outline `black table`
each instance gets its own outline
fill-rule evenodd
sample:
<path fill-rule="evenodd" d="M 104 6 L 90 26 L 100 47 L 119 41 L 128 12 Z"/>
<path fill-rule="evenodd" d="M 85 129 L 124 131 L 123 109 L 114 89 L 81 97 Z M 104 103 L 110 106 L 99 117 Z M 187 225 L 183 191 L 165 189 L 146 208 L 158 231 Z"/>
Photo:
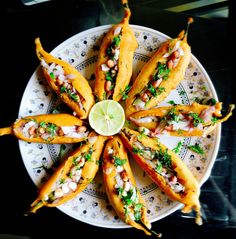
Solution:
<path fill-rule="evenodd" d="M 17 116 L 22 95 L 29 79 L 38 65 L 38 60 L 35 54 L 34 40 L 38 35 L 43 39 L 48 39 L 44 43 L 44 48 L 50 51 L 64 40 L 81 31 L 106 23 L 106 19 L 101 17 L 101 6 L 95 1 L 70 1 L 52 1 L 28 7 L 22 5 L 20 1 L 8 1 L 4 7 L 4 11 L 1 15 L 1 22 L 2 28 L 1 39 L 2 73 L 0 98 L 1 102 L 0 127 L 5 127 L 13 123 Z M 0 175 L 1 181 L 0 238 L 6 238 L 5 234 L 16 236 L 26 236 L 30 238 L 56 237 L 64 235 L 68 238 L 74 235 L 81 237 L 82 232 L 89 238 L 95 237 L 100 238 L 144 238 L 144 233 L 134 229 L 109 229 L 92 226 L 74 219 L 64 214 L 56 208 L 42 209 L 36 214 L 28 217 L 22 216 L 36 195 L 36 188 L 27 173 L 20 154 L 17 140 L 11 136 L 0 137 L 1 161 L 1 171 Z M 200 227 L 194 224 L 192 220 L 187 219 L 178 211 L 167 217 L 153 224 L 153 229 L 163 233 L 164 238 L 211 238 L 215 236 L 227 238 L 233 238 L 236 232 L 236 159 L 235 138 L 236 134 L 235 125 L 235 115 L 222 125 L 222 135 L 219 153 L 210 177 L 202 188 L 201 201 L 205 214 L 204 225 Z M 207 71 L 216 89 L 219 99 L 226 105 L 235 102 L 236 83 L 233 74 L 234 67 L 233 63 L 235 50 L 233 39 L 231 35 L 234 29 L 232 26 L 233 18 L 229 18 L 225 21 L 195 18 L 195 23 L 190 27 L 189 42 L 192 48 L 192 52 L 202 64 Z M 155 29 L 172 37 L 176 36 L 180 29 L 184 28 L 188 14 L 176 14 L 145 6 L 141 6 L 130 0 L 130 6 L 132 10 L 131 24 L 141 25 Z"/>

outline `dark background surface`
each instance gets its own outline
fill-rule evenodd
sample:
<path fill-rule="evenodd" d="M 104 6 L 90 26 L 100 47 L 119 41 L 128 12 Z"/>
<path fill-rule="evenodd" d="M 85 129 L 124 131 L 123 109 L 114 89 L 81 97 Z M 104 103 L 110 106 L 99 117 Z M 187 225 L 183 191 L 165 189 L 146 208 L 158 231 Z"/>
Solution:
<path fill-rule="evenodd" d="M 1 104 L 0 127 L 6 127 L 13 123 L 18 116 L 18 112 L 22 95 L 30 77 L 38 65 L 38 60 L 35 54 L 34 39 L 39 36 L 44 39 L 43 46 L 49 51 L 68 38 L 86 29 L 105 24 L 107 20 L 103 16 L 101 5 L 96 1 L 53 1 L 31 6 L 24 6 L 21 1 L 7 1 L 1 10 L 1 87 L 0 100 Z M 142 232 L 134 229 L 109 229 L 92 226 L 76 220 L 64 214 L 56 208 L 42 208 L 34 215 L 27 217 L 22 216 L 37 195 L 37 190 L 26 171 L 20 154 L 17 140 L 11 136 L 2 136 L 0 140 L 1 157 L 0 190 L 0 238 L 6 238 L 6 234 L 11 234 L 15 239 L 17 235 L 32 238 L 50 237 L 55 238 L 64 235 L 68 238 L 74 235 L 81 238 L 81 232 L 89 238 L 144 238 L 145 236 Z M 211 176 L 203 186 L 200 198 L 205 215 L 204 220 L 204 225 L 200 227 L 194 224 L 193 218 L 186 218 L 178 211 L 167 217 L 153 224 L 153 229 L 163 233 L 163 238 L 211 238 L 216 237 L 235 238 L 236 232 L 236 148 L 235 111 L 234 116 L 222 125 L 222 133 L 220 149 Z M 225 106 L 235 101 L 236 88 L 234 72 L 235 66 L 235 44 L 232 34 L 235 30 L 233 22 L 235 23 L 233 1 L 229 2 L 229 10 L 230 14 L 228 19 L 207 19 L 195 17 L 195 23 L 190 27 L 189 42 L 192 48 L 192 52 L 202 64 L 208 73 L 216 89 L 220 101 L 224 102 Z M 173 37 L 177 35 L 180 29 L 185 27 L 187 17 L 193 14 L 183 13 L 171 13 L 160 8 L 150 6 L 143 1 L 141 5 L 130 0 L 130 7 L 132 11 L 131 24 L 141 25 L 152 28 Z"/>

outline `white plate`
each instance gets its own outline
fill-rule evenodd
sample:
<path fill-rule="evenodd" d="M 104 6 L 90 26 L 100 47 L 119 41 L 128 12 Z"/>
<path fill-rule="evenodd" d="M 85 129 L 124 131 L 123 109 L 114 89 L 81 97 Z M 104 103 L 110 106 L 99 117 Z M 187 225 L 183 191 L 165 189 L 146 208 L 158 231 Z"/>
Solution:
<path fill-rule="evenodd" d="M 58 207 L 61 211 L 78 220 L 97 226 L 109 228 L 125 228 L 129 226 L 120 221 L 107 200 L 102 181 L 101 169 L 93 183 L 88 186 L 86 190 L 67 203 Z M 78 69 L 89 81 L 93 86 L 93 73 L 100 43 L 103 36 L 111 26 L 109 25 L 94 28 L 77 34 L 65 41 L 53 50 L 52 54 L 70 63 Z M 169 100 L 173 100 L 177 103 L 182 104 L 190 104 L 195 97 L 203 98 L 212 97 L 218 100 L 214 87 L 209 77 L 204 69 L 197 59 L 192 55 L 191 61 L 186 72 L 185 78 L 179 85 L 176 90 L 173 90 L 166 100 L 162 104 L 166 105 Z M 206 152 L 203 156 L 192 152 L 183 146 L 179 154 L 202 186 L 209 176 L 219 148 L 221 126 L 218 126 L 214 132 L 204 138 L 190 137 L 184 139 L 184 145 L 194 144 L 196 142 L 200 144 Z M 58 145 L 52 145 L 29 143 L 19 141 L 19 145 L 24 164 L 33 182 L 39 187 L 46 179 L 49 168 L 60 159 L 59 152 L 62 148 Z M 51 113 L 54 108 L 58 105 L 63 105 L 59 99 L 51 92 L 46 82 L 37 69 L 30 79 L 24 93 L 20 107 L 19 113 L 19 117 L 47 113 Z M 148 211 L 148 217 L 152 223 L 165 217 L 172 213 L 181 207 L 181 204 L 172 201 L 166 197 L 131 159 L 131 164 L 138 186 L 145 201 Z M 134 56 L 133 78 L 135 78 L 141 68 L 160 45 L 164 41 L 169 37 L 155 30 L 141 26 L 131 25 L 139 44 Z M 180 137 L 161 137 L 161 141 L 171 149 L 182 139 Z M 65 145 L 65 151 L 71 150 L 71 145 Z M 47 39 L 41 39 L 43 45 Z"/>

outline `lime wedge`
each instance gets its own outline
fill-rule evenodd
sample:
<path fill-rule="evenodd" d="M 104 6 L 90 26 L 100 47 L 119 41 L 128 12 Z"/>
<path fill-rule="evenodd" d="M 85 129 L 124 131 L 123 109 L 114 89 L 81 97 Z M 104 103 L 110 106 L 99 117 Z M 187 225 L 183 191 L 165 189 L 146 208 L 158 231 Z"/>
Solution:
<path fill-rule="evenodd" d="M 89 115 L 89 122 L 91 127 L 99 134 L 105 136 L 109 136 L 114 135 L 120 131 L 124 124 L 125 120 L 125 116 L 124 111 L 121 105 L 115 101 L 111 100 L 105 100 L 97 103 L 91 108 Z"/>

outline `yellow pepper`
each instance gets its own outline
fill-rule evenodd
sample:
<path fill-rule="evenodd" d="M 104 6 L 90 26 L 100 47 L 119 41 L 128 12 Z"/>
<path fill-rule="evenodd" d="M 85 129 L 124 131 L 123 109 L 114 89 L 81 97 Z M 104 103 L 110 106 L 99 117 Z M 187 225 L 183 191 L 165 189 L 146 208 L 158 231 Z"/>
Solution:
<path fill-rule="evenodd" d="M 108 198 L 120 219 L 126 223 L 140 230 L 142 230 L 148 235 L 152 234 L 150 231 L 151 225 L 146 215 L 147 211 L 144 202 L 138 189 L 129 164 L 127 152 L 119 136 L 114 136 L 114 138 L 108 141 L 105 147 L 103 157 L 103 162 L 102 166 L 103 170 L 103 175 L 104 183 Z"/>
<path fill-rule="evenodd" d="M 53 56 L 45 51 L 42 46 L 39 38 L 36 38 L 35 42 L 37 55 L 41 63 L 44 75 L 49 85 L 64 102 L 75 112 L 77 116 L 83 119 L 87 118 L 89 112 L 91 108 L 95 102 L 91 87 L 90 87 L 88 82 L 77 69 L 72 66 L 68 63 Z"/>
<path fill-rule="evenodd" d="M 123 19 L 120 23 L 113 26 L 106 35 L 103 39 L 102 44 L 101 44 L 95 71 L 95 85 L 94 92 L 97 97 L 99 101 L 107 99 L 112 99 L 118 102 L 122 97 L 122 95 L 125 91 L 129 85 L 132 73 L 132 67 L 134 51 L 138 47 L 138 43 L 132 30 L 129 26 L 129 20 L 131 13 L 126 0 L 121 0 L 125 8 L 125 15 Z"/>
<path fill-rule="evenodd" d="M 124 128 L 121 133 L 122 140 L 138 164 L 150 177 L 158 186 L 170 199 L 178 201 L 184 204 L 184 208 L 181 210 L 185 213 L 189 213 L 193 208 L 196 212 L 196 223 L 200 225 L 202 224 L 199 199 L 200 191 L 200 186 L 195 178 L 192 173 L 181 159 L 164 145 L 154 139 L 142 135 L 138 132 L 127 128 Z"/>
<path fill-rule="evenodd" d="M 168 40 L 157 50 L 151 58 L 144 66 L 141 71 L 136 78 L 132 87 L 128 94 L 128 98 L 126 100 L 126 115 L 128 116 L 137 111 L 152 108 L 157 105 L 161 102 L 169 95 L 172 90 L 176 88 L 179 83 L 184 79 L 185 72 L 190 61 L 191 55 L 191 49 L 187 42 L 187 31 L 181 31 L 177 38 Z M 189 20 L 189 25 L 191 22 Z"/>
<path fill-rule="evenodd" d="M 32 203 L 29 211 L 25 214 L 34 213 L 43 206 L 52 207 L 56 207 L 72 199 L 86 188 L 92 181 L 96 175 L 98 171 L 99 167 L 99 162 L 100 156 L 102 152 L 104 144 L 107 139 L 106 137 L 95 134 L 97 133 L 92 132 L 89 136 L 88 142 L 80 147 L 70 154 L 70 156 L 64 160 L 45 184 L 40 188 L 37 199 Z"/>
<path fill-rule="evenodd" d="M 67 114 L 44 114 L 40 115 L 32 116 L 25 117 L 21 119 L 16 120 L 12 126 L 5 128 L 0 129 L 0 136 L 7 134 L 11 134 L 21 140 L 29 142 L 42 143 L 51 143 L 60 144 L 71 143 L 75 143 L 83 141 L 87 138 L 89 132 L 83 121 L 74 116 Z"/>
<path fill-rule="evenodd" d="M 151 130 L 146 133 L 150 136 L 154 137 L 164 133 L 167 133 L 172 136 L 183 136 L 187 137 L 192 136 L 204 136 L 210 133 L 218 124 L 223 122 L 227 120 L 232 114 L 232 110 L 234 109 L 234 105 L 230 105 L 227 115 L 221 116 L 222 104 L 223 103 L 219 102 L 215 103 L 215 105 L 203 105 L 195 102 L 191 105 L 180 105 L 168 106 L 160 107 L 142 111 L 136 112 L 130 115 L 129 119 L 135 124 L 141 128 L 138 129 L 145 131 L 146 129 Z"/>

